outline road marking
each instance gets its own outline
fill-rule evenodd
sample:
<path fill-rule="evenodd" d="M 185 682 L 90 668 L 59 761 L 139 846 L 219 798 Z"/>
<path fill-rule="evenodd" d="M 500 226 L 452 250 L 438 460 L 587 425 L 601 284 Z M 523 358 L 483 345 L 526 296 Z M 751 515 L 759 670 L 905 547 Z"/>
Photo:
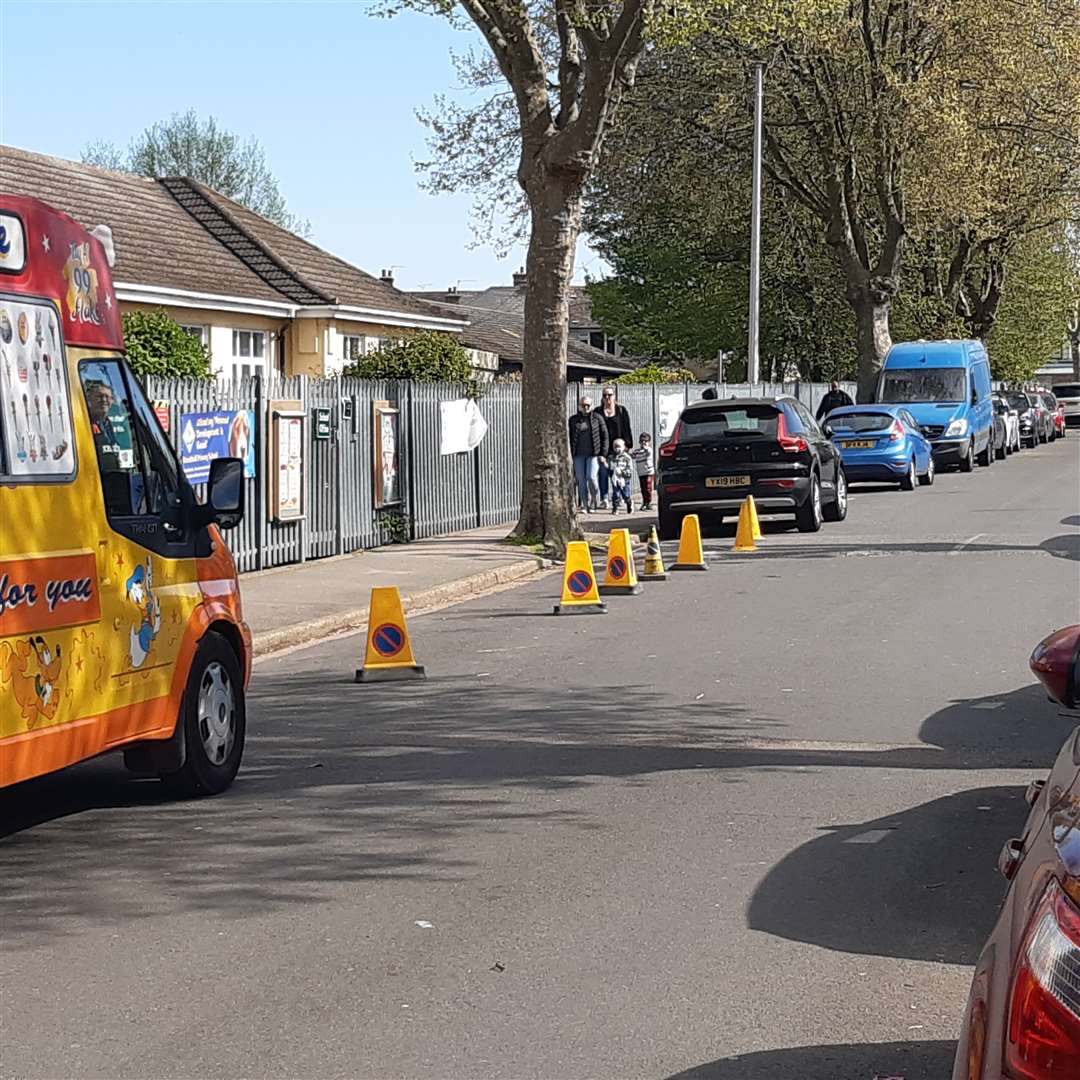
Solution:
<path fill-rule="evenodd" d="M 955 552 L 963 551 L 966 548 L 987 534 L 980 532 L 959 544 L 954 548 Z"/>
<path fill-rule="evenodd" d="M 970 707 L 974 710 L 984 711 L 997 709 L 1003 707 L 1004 703 L 1003 701 L 998 700 L 996 701 L 988 701 L 975 704 Z"/>
<path fill-rule="evenodd" d="M 892 829 L 877 829 L 858 834 L 845 840 L 844 843 L 849 844 L 875 844 L 879 842 L 891 833 Z"/>

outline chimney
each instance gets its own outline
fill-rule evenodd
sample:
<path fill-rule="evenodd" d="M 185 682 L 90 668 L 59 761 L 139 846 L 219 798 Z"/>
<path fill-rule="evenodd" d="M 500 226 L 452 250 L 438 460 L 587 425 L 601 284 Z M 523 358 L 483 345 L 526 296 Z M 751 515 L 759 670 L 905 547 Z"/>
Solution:
<path fill-rule="evenodd" d="M 460 297 L 458 293 L 458 289 L 456 285 L 451 285 L 448 288 L 444 297 L 444 302 L 456 304 L 460 302 Z"/>
<path fill-rule="evenodd" d="M 518 272 L 514 272 L 512 279 L 514 288 L 524 288 L 527 283 L 527 276 L 524 267 L 520 267 Z"/>
<path fill-rule="evenodd" d="M 381 272 L 380 279 L 383 283 L 391 287 L 394 287 L 394 279 L 392 269 L 383 269 Z"/>

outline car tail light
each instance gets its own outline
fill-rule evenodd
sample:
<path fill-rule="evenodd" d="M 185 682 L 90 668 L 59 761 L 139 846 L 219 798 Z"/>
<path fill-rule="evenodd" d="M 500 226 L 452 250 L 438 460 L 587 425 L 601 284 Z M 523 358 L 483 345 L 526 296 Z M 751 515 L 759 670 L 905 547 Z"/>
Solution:
<path fill-rule="evenodd" d="M 774 487 L 785 490 L 793 489 L 795 486 L 795 479 L 763 479 L 759 481 L 762 486 L 767 486 Z"/>
<path fill-rule="evenodd" d="M 1080 672 L 1080 625 L 1075 625 L 1055 632 L 1040 642 L 1033 652 L 1029 662 L 1030 668 L 1043 684 L 1052 700 L 1071 708 L 1080 707 L 1080 687 L 1077 683 Z"/>
<path fill-rule="evenodd" d="M 1020 948 L 1011 994 L 1005 1055 L 1008 1075 L 1019 1080 L 1073 1080 L 1080 1075 L 1080 911 L 1067 897 L 1056 880 L 1052 878 L 1033 915 Z"/>
<path fill-rule="evenodd" d="M 897 442 L 902 440 L 906 434 L 906 430 L 901 421 L 897 419 L 893 423 L 890 429 L 890 433 L 889 438 L 890 442 Z"/>
<path fill-rule="evenodd" d="M 659 449 L 660 456 L 666 458 L 674 457 L 684 428 L 683 422 L 680 418 L 677 422 L 671 436 L 670 440 L 662 444 Z"/>
<path fill-rule="evenodd" d="M 670 494 L 694 490 L 696 484 L 690 483 L 664 483 L 662 486 L 665 494 Z"/>
<path fill-rule="evenodd" d="M 777 440 L 782 450 L 791 453 L 807 452 L 809 448 L 809 443 L 802 435 L 793 436 L 788 434 L 785 414 L 781 411 L 778 416 L 777 433 Z"/>

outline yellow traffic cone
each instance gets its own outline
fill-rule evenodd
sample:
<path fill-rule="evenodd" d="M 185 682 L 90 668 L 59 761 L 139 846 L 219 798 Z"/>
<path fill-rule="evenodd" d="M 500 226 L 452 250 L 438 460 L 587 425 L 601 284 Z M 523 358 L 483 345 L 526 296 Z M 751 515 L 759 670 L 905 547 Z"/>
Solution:
<path fill-rule="evenodd" d="M 604 583 L 599 587 L 602 595 L 617 594 L 635 595 L 643 592 L 637 578 L 633 552 L 629 529 L 625 528 L 617 528 L 610 531 Z"/>
<path fill-rule="evenodd" d="M 752 508 L 752 504 L 748 498 L 741 506 L 739 516 L 734 551 L 739 552 L 753 552 L 757 550 L 755 540 L 752 513 L 757 513 Z"/>
<path fill-rule="evenodd" d="M 756 504 L 753 496 L 749 495 L 745 500 L 748 505 L 754 540 L 758 540 L 762 538 L 762 533 L 756 508 Z"/>
<path fill-rule="evenodd" d="M 374 587 L 371 592 L 366 652 L 363 666 L 355 671 L 355 681 L 360 682 L 391 681 L 426 678 L 424 666 L 416 664 L 398 587 Z"/>
<path fill-rule="evenodd" d="M 704 556 L 700 522 L 698 514 L 691 514 L 684 517 L 682 521 L 678 554 L 676 563 L 672 566 L 671 570 L 698 570 L 703 571 L 708 569 Z"/>
<path fill-rule="evenodd" d="M 667 580 L 667 575 L 664 565 L 656 527 L 652 526 L 648 535 L 644 571 L 641 576 L 641 580 Z"/>
<path fill-rule="evenodd" d="M 591 555 L 588 543 L 584 541 L 572 541 L 567 546 L 562 595 L 560 603 L 554 607 L 554 615 L 583 614 L 601 614 L 607 612 L 607 607 L 600 599 L 592 564 Z"/>

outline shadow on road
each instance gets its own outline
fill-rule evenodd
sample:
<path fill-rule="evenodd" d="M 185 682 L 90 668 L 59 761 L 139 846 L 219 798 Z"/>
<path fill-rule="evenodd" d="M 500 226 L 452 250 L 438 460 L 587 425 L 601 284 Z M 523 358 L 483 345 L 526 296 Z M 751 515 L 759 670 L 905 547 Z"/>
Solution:
<path fill-rule="evenodd" d="M 727 1058 L 700 1065 L 674 1075 L 668 1080 L 886 1080 L 891 1077 L 906 1080 L 945 1080 L 951 1073 L 956 1044 L 949 1040 L 876 1044 L 843 1044 L 799 1047 L 750 1053 Z"/>
<path fill-rule="evenodd" d="M 820 784 L 831 768 L 962 769 L 1026 766 L 1045 772 L 1067 723 L 1030 686 L 1005 696 L 1001 713 L 958 702 L 925 722 L 925 746 L 868 748 L 784 742 L 787 723 L 735 702 L 675 704 L 648 686 L 568 690 L 555 698 L 547 687 L 507 687 L 469 678 L 358 688 L 310 670 L 260 673 L 245 764 L 234 790 L 222 798 L 198 803 L 167 802 L 157 783 L 130 779 L 113 757 L 0 791 L 0 863 L 4 869 L 4 935 L 23 947 L 80 923 L 110 923 L 179 910 L 242 917 L 277 906 L 319 904 L 343 884 L 390 878 L 453 881 L 475 873 L 468 846 L 453 841 L 525 827 L 604 828 L 602 821 L 552 800 L 522 803 L 521 789 L 561 792 L 615 777 L 634 784 L 663 771 L 710 770 L 717 783 L 749 784 L 764 772 L 791 772 L 799 783 Z M 823 848 L 791 874 L 780 864 L 787 898 L 771 903 L 773 884 L 767 881 L 755 924 L 783 936 L 803 933 L 800 919 L 781 926 L 777 912 L 807 890 L 799 876 L 828 857 L 839 863 L 848 856 L 837 833 L 813 842 Z M 1021 808 L 993 799 L 994 813 L 978 813 L 976 830 L 966 836 L 973 866 L 992 867 L 999 845 L 1017 826 Z M 955 812 L 943 807 L 911 811 L 924 832 L 917 846 L 906 828 L 898 841 L 919 848 L 901 858 L 914 888 L 926 883 L 921 851 L 931 865 L 948 851 L 934 837 Z M 845 935 L 867 947 L 874 938 L 877 906 L 888 901 L 868 879 L 866 901 L 847 907 Z M 881 866 L 882 879 L 902 890 L 905 880 Z M 835 873 L 819 885 L 836 890 L 843 878 Z M 902 934 L 880 945 L 904 949 Z M 938 947 L 932 934 L 920 951 L 929 954 Z M 901 896 L 894 903 L 917 910 L 915 900 Z M 881 855 L 897 851 L 895 843 L 882 844 Z"/>
<path fill-rule="evenodd" d="M 1022 787 L 994 787 L 967 790 L 925 803 L 907 811 L 840 827 L 823 827 L 822 835 L 797 849 L 772 868 L 755 891 L 748 909 L 748 924 L 752 929 L 838 951 L 959 964 L 973 964 L 994 920 L 1006 886 L 994 863 L 1003 841 L 1021 828 L 1027 808 Z"/>

